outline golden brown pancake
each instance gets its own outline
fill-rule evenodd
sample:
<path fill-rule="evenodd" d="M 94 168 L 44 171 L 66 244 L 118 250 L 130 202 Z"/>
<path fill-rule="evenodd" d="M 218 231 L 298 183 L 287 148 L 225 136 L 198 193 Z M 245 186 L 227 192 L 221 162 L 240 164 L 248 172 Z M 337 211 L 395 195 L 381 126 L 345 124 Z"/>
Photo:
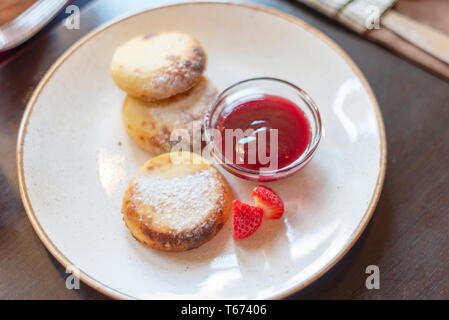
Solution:
<path fill-rule="evenodd" d="M 122 210 L 124 220 L 128 228 L 136 239 L 152 248 L 165 251 L 184 251 L 198 247 L 212 238 L 222 227 L 228 218 L 231 208 L 231 193 L 228 185 L 223 177 L 213 165 L 199 155 L 188 152 L 173 152 L 160 155 L 150 160 L 141 167 L 131 181 L 124 195 Z"/>
<path fill-rule="evenodd" d="M 193 130 L 197 130 L 196 135 L 201 135 L 201 125 L 193 126 L 194 121 L 198 121 L 202 120 L 209 105 L 216 96 L 217 91 L 213 85 L 203 76 L 199 83 L 194 87 L 188 91 L 167 99 L 150 102 L 146 102 L 128 95 L 125 100 L 122 112 L 123 121 L 127 131 L 132 140 L 136 142 L 142 149 L 154 155 L 171 151 L 172 146 L 178 142 L 178 140 L 170 141 L 171 133 L 176 129 L 183 129 L 187 130 L 189 137 L 193 137 Z"/>
<path fill-rule="evenodd" d="M 206 66 L 206 57 L 205 52 L 200 43 L 190 35 L 177 32 L 164 32 L 162 33 L 150 33 L 138 36 L 125 43 L 117 49 L 113 56 L 111 64 L 111 74 L 116 84 L 131 96 L 149 101 L 167 98 L 183 92 L 193 87 L 199 80 Z"/>

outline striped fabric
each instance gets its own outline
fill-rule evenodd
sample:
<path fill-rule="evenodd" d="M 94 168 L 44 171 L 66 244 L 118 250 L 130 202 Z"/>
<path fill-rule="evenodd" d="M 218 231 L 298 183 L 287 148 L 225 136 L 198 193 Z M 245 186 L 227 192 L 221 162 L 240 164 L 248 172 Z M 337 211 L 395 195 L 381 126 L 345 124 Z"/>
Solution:
<path fill-rule="evenodd" d="M 375 26 L 375 22 L 388 10 L 393 6 L 396 0 L 297 0 L 335 19 L 349 27 L 355 31 L 361 33 L 365 32 L 369 28 Z"/>

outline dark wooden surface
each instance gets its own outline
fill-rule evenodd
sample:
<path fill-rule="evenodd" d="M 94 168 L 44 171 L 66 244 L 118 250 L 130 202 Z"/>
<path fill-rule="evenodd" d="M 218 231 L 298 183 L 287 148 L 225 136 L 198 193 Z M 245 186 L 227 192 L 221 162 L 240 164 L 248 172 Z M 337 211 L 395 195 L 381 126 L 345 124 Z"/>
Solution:
<path fill-rule="evenodd" d="M 265 0 L 256 2 L 275 7 L 300 18 L 321 30 L 337 42 L 356 62 L 370 83 L 381 107 L 386 128 L 388 144 L 388 166 L 386 179 L 381 198 L 372 220 L 360 239 L 340 263 L 319 280 L 289 298 L 340 299 L 449 299 L 449 84 L 408 62 L 350 32 L 294 1 Z M 80 290 L 70 291 L 65 288 L 64 270 L 47 251 L 36 235 L 28 220 L 20 199 L 16 177 L 15 148 L 20 119 L 32 91 L 45 72 L 61 53 L 84 34 L 96 26 L 131 9 L 149 4 L 145 1 L 94 0 L 73 2 L 82 6 L 81 30 L 67 30 L 55 22 L 29 42 L 0 59 L 0 299 L 101 299 L 106 298 L 82 283 Z M 365 285 L 365 267 L 372 264 L 380 266 L 380 290 L 366 290 Z"/>

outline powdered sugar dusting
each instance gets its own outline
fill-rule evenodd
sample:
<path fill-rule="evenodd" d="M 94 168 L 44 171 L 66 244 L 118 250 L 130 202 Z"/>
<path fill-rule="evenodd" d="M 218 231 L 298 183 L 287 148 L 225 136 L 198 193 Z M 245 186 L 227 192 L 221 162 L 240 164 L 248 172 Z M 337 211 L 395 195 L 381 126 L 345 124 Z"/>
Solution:
<path fill-rule="evenodd" d="M 134 181 L 135 200 L 140 202 L 153 208 L 155 214 L 149 218 L 155 226 L 162 225 L 178 231 L 192 230 L 202 222 L 214 208 L 220 195 L 217 191 L 218 183 L 216 173 L 213 168 L 188 175 L 169 178 L 157 175 L 139 175 Z"/>
<path fill-rule="evenodd" d="M 166 68 L 158 72 L 154 72 L 150 80 L 146 85 L 146 89 L 150 91 L 155 92 L 161 95 L 168 96 L 172 96 L 172 91 L 177 93 L 181 92 L 192 85 L 195 81 L 202 73 L 190 67 L 187 67 L 184 62 L 178 60 L 173 62 Z"/>

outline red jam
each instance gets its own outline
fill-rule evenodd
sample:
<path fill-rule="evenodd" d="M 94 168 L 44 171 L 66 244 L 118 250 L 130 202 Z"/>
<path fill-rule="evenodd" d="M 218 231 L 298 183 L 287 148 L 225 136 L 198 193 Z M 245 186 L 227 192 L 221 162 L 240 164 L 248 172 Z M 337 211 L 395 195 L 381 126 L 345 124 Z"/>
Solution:
<path fill-rule="evenodd" d="M 310 125 L 303 111 L 298 108 L 294 103 L 282 97 L 270 95 L 261 95 L 233 105 L 227 105 L 218 117 L 215 128 L 220 132 L 221 144 L 221 152 L 231 163 L 236 163 L 236 159 L 241 159 L 237 164 L 243 168 L 258 171 L 269 166 L 265 161 L 260 161 L 259 157 L 249 159 L 249 154 L 252 149 L 257 154 L 260 145 L 265 146 L 265 156 L 276 155 L 276 153 L 272 153 L 277 143 L 277 170 L 286 167 L 299 158 L 307 149 L 311 141 L 311 130 Z M 250 128 L 254 130 L 252 134 L 241 139 L 235 138 L 227 139 L 225 129 L 240 129 L 244 131 Z M 270 129 L 277 129 L 277 142 L 270 139 Z M 227 150 L 233 150 L 231 156 L 225 152 L 227 144 Z M 259 139 L 265 139 L 265 144 L 259 144 Z M 261 138 L 262 131 L 266 131 L 265 132 Z"/>

